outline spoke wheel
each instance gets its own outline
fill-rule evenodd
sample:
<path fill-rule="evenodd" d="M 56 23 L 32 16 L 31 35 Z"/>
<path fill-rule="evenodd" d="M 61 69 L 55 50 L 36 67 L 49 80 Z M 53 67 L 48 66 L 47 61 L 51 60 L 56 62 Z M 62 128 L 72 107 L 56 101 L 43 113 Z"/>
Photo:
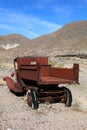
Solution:
<path fill-rule="evenodd" d="M 38 109 L 38 102 L 36 92 L 35 90 L 28 90 L 27 93 L 27 103 L 31 108 L 35 110 Z"/>
<path fill-rule="evenodd" d="M 67 88 L 66 87 L 62 87 L 64 90 L 66 94 L 66 100 L 65 104 L 67 107 L 71 107 L 72 105 L 72 95 L 71 91 Z"/>

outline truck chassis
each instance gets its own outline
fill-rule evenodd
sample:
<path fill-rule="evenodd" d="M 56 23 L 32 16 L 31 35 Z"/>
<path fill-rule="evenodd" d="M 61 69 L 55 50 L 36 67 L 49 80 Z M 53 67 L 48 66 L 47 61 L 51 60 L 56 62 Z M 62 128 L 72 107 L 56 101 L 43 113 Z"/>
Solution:
<path fill-rule="evenodd" d="M 63 86 L 59 88 L 59 84 L 69 84 L 78 83 L 79 71 L 79 65 L 74 63 L 72 68 L 55 68 L 48 64 L 48 57 L 19 57 L 15 59 L 14 60 L 14 72 L 12 72 L 11 77 L 6 76 L 4 79 L 6 82 L 8 87 L 11 91 L 17 95 L 26 94 L 27 94 L 27 102 L 30 107 L 35 110 L 38 109 L 39 105 L 39 103 L 43 102 L 47 102 L 54 103 L 58 102 L 65 103 L 69 108 L 72 104 L 72 96 L 71 91 L 67 88 Z M 15 82 L 12 77 L 15 75 Z"/>

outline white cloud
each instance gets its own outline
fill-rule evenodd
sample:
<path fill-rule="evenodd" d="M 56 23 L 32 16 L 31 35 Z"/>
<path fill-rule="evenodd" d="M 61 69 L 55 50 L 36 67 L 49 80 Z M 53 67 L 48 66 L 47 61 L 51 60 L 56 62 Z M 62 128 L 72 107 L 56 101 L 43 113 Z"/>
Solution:
<path fill-rule="evenodd" d="M 47 9 L 51 11 L 50 12 L 62 14 L 66 15 L 70 14 L 70 13 L 72 9 L 71 5 L 72 7 L 71 2 L 66 3 L 68 2 L 66 0 L 66 2 L 59 0 L 37 0 L 37 2 L 34 8 L 41 10 Z M 65 4 L 64 5 L 64 3 L 65 3 Z"/>
<path fill-rule="evenodd" d="M 3 29 L 5 31 L 6 29 L 6 33 L 8 31 L 12 33 L 13 31 L 13 33 L 17 33 L 22 34 L 31 38 L 37 37 L 44 34 L 50 33 L 60 28 L 62 26 L 60 25 L 46 21 L 47 20 L 42 20 L 37 17 L 33 16 L 32 14 L 28 14 L 27 16 L 27 14 L 12 12 L 12 11 L 1 8 L 0 11 L 0 29 Z"/>

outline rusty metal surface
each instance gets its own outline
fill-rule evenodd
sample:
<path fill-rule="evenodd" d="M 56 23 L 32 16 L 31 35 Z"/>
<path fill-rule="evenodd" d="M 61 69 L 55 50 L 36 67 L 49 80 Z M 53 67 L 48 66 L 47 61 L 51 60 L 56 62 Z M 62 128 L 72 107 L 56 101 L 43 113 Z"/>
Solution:
<path fill-rule="evenodd" d="M 76 83 L 80 82 L 78 81 L 79 75 L 79 65 L 77 64 L 73 64 L 73 68 L 51 68 L 51 75 L 55 77 L 61 78 L 61 80 L 64 79 L 70 80 L 70 82 L 75 83 Z M 74 82 L 72 82 L 72 81 L 73 81 Z"/>
<path fill-rule="evenodd" d="M 38 85 L 41 84 L 58 84 L 62 83 L 60 84 L 71 83 L 69 84 L 74 83 L 78 83 L 78 78 L 79 68 L 78 64 L 74 64 L 73 67 L 74 68 L 52 68 L 51 65 L 48 65 L 48 61 L 46 56 L 46 59 L 44 58 L 18 58 L 16 61 L 18 65 L 18 73 L 19 77 L 24 79 L 24 78 L 28 80 L 36 81 Z M 31 61 L 36 62 L 36 64 L 31 64 Z M 41 62 L 39 61 L 41 60 Z M 40 62 L 40 65 L 39 63 Z M 44 64 L 41 64 L 42 63 Z"/>
<path fill-rule="evenodd" d="M 14 82 L 14 80 L 13 80 L 9 77 L 5 77 L 4 80 L 6 81 L 8 88 L 14 92 L 18 93 L 23 92 L 22 87 L 21 88 L 20 84 Z"/>
<path fill-rule="evenodd" d="M 42 76 L 40 80 L 41 84 L 68 84 L 75 83 L 73 80 L 69 79 L 60 78 L 49 76 L 50 77 L 45 76 L 43 78 Z"/>
<path fill-rule="evenodd" d="M 78 64 L 74 64 L 72 68 L 56 68 L 50 67 L 52 66 L 48 64 L 48 57 L 19 57 L 15 59 L 14 60 L 14 68 L 15 72 L 10 75 L 14 76 L 14 74 L 15 74 L 17 81 L 20 90 L 20 92 L 23 86 L 25 87 L 28 86 L 34 86 L 36 81 L 36 86 L 39 88 L 40 85 L 53 84 L 53 85 L 56 84 L 65 84 L 78 83 L 79 73 L 79 66 Z M 19 91 L 19 90 L 15 90 L 18 89 L 19 88 L 16 88 L 16 83 L 10 78 L 5 78 L 5 79 L 7 83 L 9 88 L 14 90 L 17 91 Z M 31 85 L 30 83 L 31 81 Z"/>
<path fill-rule="evenodd" d="M 18 65 L 18 69 L 21 69 L 19 68 L 23 65 L 37 65 L 37 63 L 46 65 L 47 63 L 48 65 L 48 57 L 19 57 L 14 60 L 16 61 Z"/>
<path fill-rule="evenodd" d="M 66 89 L 60 88 L 57 86 L 60 84 L 65 84 L 78 83 L 79 75 L 79 66 L 78 64 L 74 64 L 72 68 L 56 68 L 50 67 L 52 66 L 48 64 L 48 57 L 19 57 L 15 59 L 14 60 L 14 70 L 15 72 L 10 75 L 16 77 L 16 82 L 14 82 L 14 80 L 9 77 L 5 77 L 4 79 L 6 82 L 9 89 L 17 93 L 22 93 L 20 92 L 31 90 L 32 92 L 35 91 L 36 95 L 35 100 L 38 95 L 38 100 L 41 101 L 59 102 L 66 103 L 67 99 L 67 94 L 65 90 Z M 31 104 L 31 98 L 29 95 L 28 100 L 28 104 Z M 37 100 L 35 104 L 34 102 L 34 105 L 37 104 Z M 35 95 L 31 96 L 34 98 Z M 70 103 L 69 105 L 71 105 Z"/>

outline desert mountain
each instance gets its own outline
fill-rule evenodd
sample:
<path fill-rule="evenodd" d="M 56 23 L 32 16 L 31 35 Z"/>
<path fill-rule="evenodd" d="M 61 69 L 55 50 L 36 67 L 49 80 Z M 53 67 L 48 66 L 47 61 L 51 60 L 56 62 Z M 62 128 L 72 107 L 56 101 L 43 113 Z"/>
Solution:
<path fill-rule="evenodd" d="M 27 43 L 30 41 L 29 39 L 21 35 L 17 34 L 9 34 L 11 35 L 1 36 L 0 37 L 0 47 L 4 49 L 8 49 L 6 50 L 17 47 L 23 44 L 24 42 Z"/>
<path fill-rule="evenodd" d="M 9 34 L 11 35 L 1 36 L 0 37 L 0 60 L 3 61 L 5 60 L 6 61 L 12 60 L 13 58 L 23 55 L 26 51 L 26 49 L 29 43 L 30 46 L 30 39 L 27 38 L 21 35 L 17 34 Z"/>
<path fill-rule="evenodd" d="M 53 33 L 39 37 L 33 40 L 32 42 L 36 43 L 38 46 L 38 48 L 40 44 L 42 47 L 43 49 L 44 47 L 45 51 L 49 52 L 49 54 L 57 55 L 62 54 L 60 55 L 65 54 L 74 54 L 81 53 L 79 54 L 87 53 L 87 21 L 78 21 L 80 22 L 75 22 L 65 25 L 64 27 L 57 31 Z"/>
<path fill-rule="evenodd" d="M 0 59 L 10 59 L 10 60 L 14 58 L 15 57 L 20 56 L 37 55 L 46 55 L 50 56 L 57 57 L 60 55 L 87 55 L 87 21 L 77 21 L 79 22 L 74 22 L 66 25 L 59 30 L 57 30 L 57 31 L 47 35 L 44 35 L 35 39 L 31 40 L 21 35 L 14 34 L 6 36 L 0 36 Z"/>

